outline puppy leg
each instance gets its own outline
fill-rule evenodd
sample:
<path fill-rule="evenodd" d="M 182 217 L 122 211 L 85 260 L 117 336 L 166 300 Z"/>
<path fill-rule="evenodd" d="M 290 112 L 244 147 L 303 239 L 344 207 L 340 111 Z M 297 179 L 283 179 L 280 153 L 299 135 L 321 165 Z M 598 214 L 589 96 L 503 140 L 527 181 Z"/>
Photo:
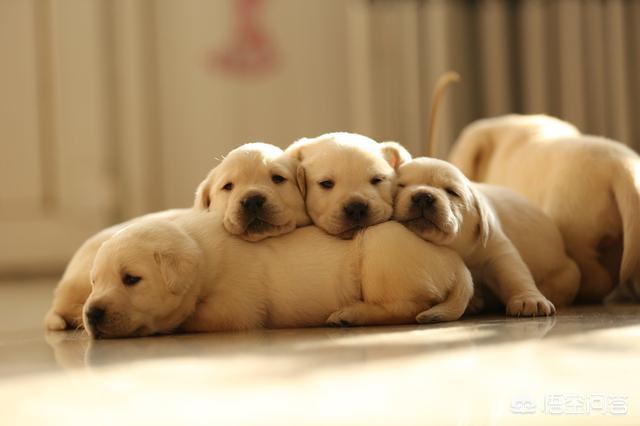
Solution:
<path fill-rule="evenodd" d="M 580 287 L 580 272 L 576 264 L 572 260 L 568 259 L 563 266 L 537 283 L 540 291 L 546 297 L 557 307 L 569 306 L 575 299 Z"/>
<path fill-rule="evenodd" d="M 555 307 L 537 288 L 529 270 L 510 240 L 503 236 L 497 235 L 491 243 L 492 247 L 490 251 L 493 255 L 484 266 L 484 273 L 487 285 L 491 288 L 504 304 L 508 315 L 520 316 L 555 315 Z"/>
<path fill-rule="evenodd" d="M 398 301 L 379 304 L 364 302 L 359 302 L 345 307 L 331 314 L 325 323 L 332 326 L 353 326 L 402 324 L 415 323 L 415 318 L 418 313 L 424 310 L 424 305 L 408 301 Z"/>
<path fill-rule="evenodd" d="M 613 282 L 607 270 L 598 260 L 598 255 L 593 245 L 588 245 L 588 242 L 582 242 L 583 245 L 577 242 L 570 244 L 567 240 L 567 245 L 570 255 L 574 258 L 580 269 L 581 275 L 580 287 L 577 297 L 578 301 L 589 303 L 597 303 L 602 301 L 612 290 L 614 286 Z"/>

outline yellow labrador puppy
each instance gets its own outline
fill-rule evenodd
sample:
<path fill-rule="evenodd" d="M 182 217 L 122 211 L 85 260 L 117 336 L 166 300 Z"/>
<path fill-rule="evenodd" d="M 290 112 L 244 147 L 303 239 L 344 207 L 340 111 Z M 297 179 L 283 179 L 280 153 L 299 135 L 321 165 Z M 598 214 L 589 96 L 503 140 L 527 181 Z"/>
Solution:
<path fill-rule="evenodd" d="M 306 212 L 304 201 L 299 190 L 297 180 L 297 161 L 284 153 L 279 147 L 263 143 L 251 143 L 232 150 L 217 167 L 213 169 L 197 189 L 194 208 L 212 211 L 221 216 L 226 231 L 249 241 L 258 241 L 271 236 L 276 236 L 293 231 L 296 227 L 311 224 L 310 219 Z"/>
<path fill-rule="evenodd" d="M 601 301 L 619 283 L 625 284 L 637 273 L 640 254 L 640 157 L 630 149 L 619 143 L 600 137 L 581 135 L 571 125 L 549 117 L 509 115 L 472 123 L 462 132 L 449 158 L 471 179 L 506 186 L 520 193 L 550 216 L 561 232 L 570 256 L 576 260 L 582 274 L 578 300 L 588 302 Z"/>
<path fill-rule="evenodd" d="M 563 285 L 577 287 L 578 275 L 574 265 L 564 255 L 562 241 L 557 231 L 553 232 L 553 225 L 544 221 L 540 214 L 535 215 L 518 200 L 490 188 L 478 188 L 471 184 L 459 170 L 447 162 L 431 158 L 417 158 L 400 166 L 398 172 L 398 191 L 393 219 L 400 221 L 425 240 L 454 249 L 464 260 L 478 282 L 486 283 L 492 291 L 506 306 L 508 314 L 517 316 L 550 315 L 555 312 L 555 307 L 537 288 L 533 277 L 521 255 L 508 236 L 510 231 L 514 234 L 526 233 L 531 234 L 546 232 L 545 236 L 533 236 L 534 241 L 530 241 L 524 236 L 518 234 L 518 240 L 523 246 L 522 254 L 526 254 L 531 265 L 537 267 L 536 274 L 544 280 L 543 285 L 550 288 L 550 293 L 566 291 L 570 294 L 557 298 L 564 303 L 572 299 L 571 289 L 564 289 Z M 501 227 L 502 216 L 525 214 L 505 222 L 509 229 Z M 537 221 L 545 225 L 540 229 L 528 229 Z M 528 224 L 516 221 L 533 220 Z M 530 247 L 537 243 L 545 247 Z M 550 241 L 546 242 L 543 237 L 549 237 Z M 494 207 L 501 203 L 499 210 Z M 501 201 L 494 205 L 493 201 Z"/>
<path fill-rule="evenodd" d="M 296 162 L 275 146 L 261 143 L 250 143 L 233 150 L 207 177 L 198 187 L 194 206 L 195 210 L 208 210 L 223 223 L 227 232 L 249 241 L 255 241 L 289 232 L 296 227 L 311 223 L 304 208 L 304 202 L 296 183 Z M 100 245 L 118 231 L 140 218 L 103 230 L 86 241 L 74 255 L 56 289 L 52 306 L 45 318 L 45 328 L 52 330 L 80 327 L 82 323 L 82 307 L 90 292 L 89 274 L 94 257 Z M 184 209 L 155 213 L 142 218 L 160 218 L 172 220 L 189 210 Z"/>
<path fill-rule="evenodd" d="M 352 240 L 337 239 L 314 227 L 303 227 L 279 238 L 268 239 L 259 244 L 253 244 L 228 234 L 217 220 L 202 212 L 194 211 L 174 221 L 143 220 L 125 228 L 104 243 L 97 253 L 91 274 L 93 289 L 83 310 L 86 329 L 95 337 L 141 336 L 175 331 L 200 332 L 249 329 L 263 327 L 275 328 L 332 325 L 355 325 L 450 321 L 462 316 L 473 291 L 471 276 L 459 256 L 451 250 L 426 243 L 395 221 L 368 228 Z"/>
<path fill-rule="evenodd" d="M 395 142 L 379 143 L 365 136 L 349 133 L 330 133 L 314 138 L 307 138 L 296 141 L 284 151 L 299 161 L 298 174 L 298 182 L 305 197 L 307 210 L 314 224 L 330 234 L 350 239 L 360 229 L 389 220 L 393 211 L 393 203 L 395 170 L 402 160 L 410 156 L 404 148 Z"/>

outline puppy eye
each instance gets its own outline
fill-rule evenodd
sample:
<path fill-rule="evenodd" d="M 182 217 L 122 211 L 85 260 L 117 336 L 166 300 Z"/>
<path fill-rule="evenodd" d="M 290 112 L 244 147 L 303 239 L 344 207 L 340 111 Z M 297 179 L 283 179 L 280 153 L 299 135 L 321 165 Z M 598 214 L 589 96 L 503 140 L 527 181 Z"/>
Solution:
<path fill-rule="evenodd" d="M 273 175 L 272 178 L 271 177 L 273 183 L 278 184 L 285 182 L 287 179 L 280 175 Z"/>
<path fill-rule="evenodd" d="M 400 188 L 405 188 L 406 184 L 402 183 L 398 183 L 397 186 Z"/>
<path fill-rule="evenodd" d="M 450 188 L 445 188 L 445 191 L 450 195 L 454 197 L 459 197 L 459 194 L 455 192 L 455 191 Z"/>
<path fill-rule="evenodd" d="M 327 180 L 319 182 L 319 185 L 326 189 L 330 189 L 334 187 L 334 182 L 331 180 Z"/>
<path fill-rule="evenodd" d="M 384 179 L 379 177 L 375 177 L 371 179 L 370 182 L 372 185 L 376 185 L 382 182 L 383 180 Z"/>
<path fill-rule="evenodd" d="M 233 183 L 229 182 L 222 187 L 222 190 L 226 191 L 230 191 L 232 190 L 234 186 Z"/>
<path fill-rule="evenodd" d="M 126 286 L 132 286 L 138 283 L 142 278 L 139 276 L 135 276 L 128 274 L 124 274 L 122 278 L 122 283 Z"/>

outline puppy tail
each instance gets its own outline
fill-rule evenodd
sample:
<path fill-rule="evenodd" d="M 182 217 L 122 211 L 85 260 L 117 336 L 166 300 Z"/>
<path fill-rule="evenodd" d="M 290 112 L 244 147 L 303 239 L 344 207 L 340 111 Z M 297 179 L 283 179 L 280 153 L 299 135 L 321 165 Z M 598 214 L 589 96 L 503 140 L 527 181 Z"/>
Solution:
<path fill-rule="evenodd" d="M 476 122 L 465 127 L 456 141 L 449 155 L 448 161 L 460 169 L 470 180 L 475 181 L 482 182 L 483 178 L 482 174 L 491 159 L 492 153 L 494 147 L 490 133 L 480 123 Z"/>
<path fill-rule="evenodd" d="M 427 144 L 427 155 L 430 157 L 437 158 L 437 148 L 436 129 L 437 131 L 436 121 L 445 91 L 450 84 L 456 82 L 460 82 L 460 75 L 454 71 L 448 71 L 441 75 L 436 84 L 432 97 Z"/>
<path fill-rule="evenodd" d="M 442 302 L 420 313 L 416 317 L 416 321 L 422 324 L 451 321 L 459 319 L 465 311 L 473 294 L 473 282 L 470 272 L 464 267 L 463 276 L 458 276 L 446 299 Z"/>
<path fill-rule="evenodd" d="M 640 167 L 635 161 L 631 161 L 618 170 L 613 182 L 613 191 L 617 206 L 621 216 L 623 235 L 623 251 L 619 279 L 621 284 L 625 283 L 636 272 L 640 258 Z"/>

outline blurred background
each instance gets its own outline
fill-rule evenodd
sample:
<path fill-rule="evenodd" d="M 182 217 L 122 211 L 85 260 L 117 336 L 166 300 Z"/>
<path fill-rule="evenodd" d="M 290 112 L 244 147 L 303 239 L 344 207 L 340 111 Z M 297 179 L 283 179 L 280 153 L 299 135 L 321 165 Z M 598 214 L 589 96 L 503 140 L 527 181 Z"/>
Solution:
<path fill-rule="evenodd" d="M 452 69 L 460 73 L 463 81 L 449 90 L 438 122 L 440 155 L 444 156 L 461 128 L 474 119 L 512 112 L 553 114 L 573 122 L 585 132 L 608 136 L 638 149 L 640 141 L 640 1 L 360 0 L 0 0 L 0 278 L 59 274 L 75 249 L 92 233 L 108 225 L 150 211 L 190 205 L 196 185 L 226 152 L 242 143 L 260 140 L 284 147 L 300 137 L 341 130 L 359 132 L 380 140 L 398 140 L 415 155 L 424 154 L 431 90 L 440 73 Z"/>

